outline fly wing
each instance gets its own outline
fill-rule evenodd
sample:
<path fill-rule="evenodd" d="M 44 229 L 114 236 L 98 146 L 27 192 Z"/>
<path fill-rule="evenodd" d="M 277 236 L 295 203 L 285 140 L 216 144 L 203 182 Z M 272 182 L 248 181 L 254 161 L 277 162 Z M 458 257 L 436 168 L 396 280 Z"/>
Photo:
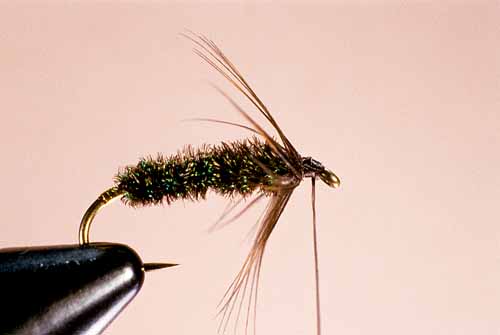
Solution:
<path fill-rule="evenodd" d="M 195 48 L 195 53 L 197 54 L 221 74 L 255 106 L 259 111 L 271 124 L 278 134 L 284 146 L 286 152 L 286 156 L 297 164 L 300 160 L 300 155 L 283 132 L 276 121 L 271 114 L 268 109 L 260 99 L 236 67 L 226 56 L 218 46 L 211 40 L 204 36 L 189 32 L 192 35 L 182 34 L 182 35 L 194 42 L 198 48 Z"/>
<path fill-rule="evenodd" d="M 233 319 L 233 325 L 236 332 L 242 311 L 246 315 L 245 320 L 245 335 L 248 330 L 250 317 L 253 315 L 253 326 L 255 330 L 255 323 L 258 285 L 261 266 L 264 253 L 268 240 L 293 192 L 296 185 L 293 187 L 284 188 L 276 192 L 271 198 L 265 210 L 263 218 L 259 220 L 257 232 L 251 249 L 242 267 L 223 297 L 219 305 L 219 312 L 220 320 L 218 333 L 225 333 L 228 326 Z M 242 309 L 246 303 L 246 310 Z"/>

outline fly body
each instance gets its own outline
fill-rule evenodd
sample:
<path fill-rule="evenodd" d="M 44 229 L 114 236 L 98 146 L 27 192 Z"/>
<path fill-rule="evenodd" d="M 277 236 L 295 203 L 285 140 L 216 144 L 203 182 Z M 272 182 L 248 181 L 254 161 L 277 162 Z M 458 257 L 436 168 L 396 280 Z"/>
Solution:
<path fill-rule="evenodd" d="M 239 195 L 246 197 L 256 192 L 267 194 L 271 192 L 277 181 L 294 178 L 288 166 L 273 152 L 270 146 L 256 137 L 251 139 L 211 146 L 205 146 L 196 150 L 189 148 L 183 150 L 175 155 L 166 157 L 161 155 L 155 158 L 143 158 L 137 165 L 127 167 L 116 176 L 116 188 L 124 193 L 126 201 L 133 206 L 154 205 L 164 201 L 169 203 L 178 199 L 184 199 L 197 200 L 205 198 L 206 193 L 210 190 L 227 197 L 233 198 Z"/>

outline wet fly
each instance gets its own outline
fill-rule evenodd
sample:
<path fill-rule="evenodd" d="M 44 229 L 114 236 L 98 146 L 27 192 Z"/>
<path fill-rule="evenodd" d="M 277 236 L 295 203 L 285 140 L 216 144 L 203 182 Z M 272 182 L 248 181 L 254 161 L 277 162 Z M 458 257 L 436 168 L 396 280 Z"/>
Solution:
<path fill-rule="evenodd" d="M 99 209 L 114 199 L 120 198 L 127 204 L 134 207 L 170 203 L 179 199 L 199 200 L 205 199 L 207 192 L 211 191 L 234 200 L 253 198 L 244 209 L 228 221 L 232 221 L 261 199 L 265 198 L 269 199 L 266 209 L 259 220 L 251 249 L 240 270 L 227 290 L 219 306 L 220 323 L 218 332 L 225 333 L 231 319 L 237 328 L 242 312 L 245 316 L 245 334 L 248 330 L 251 317 L 255 326 L 255 320 L 260 272 L 265 249 L 268 241 L 295 188 L 305 179 L 310 178 L 312 185 L 312 216 L 316 293 L 316 334 L 321 333 L 315 199 L 315 180 L 319 179 L 329 186 L 335 188 L 340 185 L 340 180 L 335 174 L 313 158 L 299 154 L 269 111 L 239 71 L 213 41 L 203 36 L 188 33 L 183 35 L 195 44 L 195 53 L 230 82 L 256 109 L 267 121 L 274 130 L 276 138 L 270 134 L 232 99 L 225 92 L 219 91 L 242 116 L 247 123 L 246 125 L 211 119 L 202 120 L 228 124 L 246 129 L 252 132 L 254 136 L 243 140 L 215 145 L 206 145 L 196 149 L 189 147 L 173 155 L 142 158 L 136 165 L 124 167 L 115 177 L 115 185 L 100 195 L 84 215 L 80 228 L 80 244 L 90 243 L 89 233 L 90 225 Z"/>

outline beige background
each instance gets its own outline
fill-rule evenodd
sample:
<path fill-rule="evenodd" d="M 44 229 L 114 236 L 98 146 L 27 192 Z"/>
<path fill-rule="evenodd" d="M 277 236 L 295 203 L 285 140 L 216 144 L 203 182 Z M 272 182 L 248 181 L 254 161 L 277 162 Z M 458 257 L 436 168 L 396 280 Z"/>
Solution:
<path fill-rule="evenodd" d="M 101 3 L 63 2 L 0 3 L 0 18 L 1 204 L 0 247 L 75 243 L 80 216 L 99 193 L 111 185 L 116 168 L 136 162 L 143 154 L 172 153 L 186 144 L 216 143 L 247 136 L 238 129 L 217 125 L 180 122 L 183 118 L 210 117 L 240 122 L 240 117 L 207 83 L 218 82 L 235 97 L 241 98 L 191 52 L 191 43 L 177 36 L 185 27 L 213 37 L 247 77 L 301 152 L 321 160 L 343 179 L 342 189 L 333 190 L 320 183 L 317 194 L 324 334 L 500 334 L 500 237 L 499 214 L 500 192 L 500 2 L 431 3 L 346 1 L 330 5 L 241 4 L 177 4 L 110 1 Z M 178 261 L 184 266 L 149 275 L 139 296 L 110 328 L 107 334 L 216 334 L 215 306 L 249 249 L 247 235 L 262 206 L 222 231 L 206 233 L 227 202 L 213 195 L 201 203 L 176 203 L 169 207 L 134 210 L 117 203 L 100 213 L 93 230 L 92 240 L 122 242 L 132 245 L 146 261 Z M 312 334 L 314 328 L 310 196 L 310 182 L 305 182 L 295 193 L 267 248 L 261 283 L 258 334 Z"/>

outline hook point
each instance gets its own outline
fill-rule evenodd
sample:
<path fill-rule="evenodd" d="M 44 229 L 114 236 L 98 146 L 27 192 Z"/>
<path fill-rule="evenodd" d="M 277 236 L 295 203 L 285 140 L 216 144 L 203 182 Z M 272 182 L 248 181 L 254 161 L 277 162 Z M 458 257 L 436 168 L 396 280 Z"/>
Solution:
<path fill-rule="evenodd" d="M 177 266 L 180 264 L 170 263 L 144 263 L 143 266 L 143 270 L 147 272 L 150 271 L 166 268 L 171 267 Z"/>

